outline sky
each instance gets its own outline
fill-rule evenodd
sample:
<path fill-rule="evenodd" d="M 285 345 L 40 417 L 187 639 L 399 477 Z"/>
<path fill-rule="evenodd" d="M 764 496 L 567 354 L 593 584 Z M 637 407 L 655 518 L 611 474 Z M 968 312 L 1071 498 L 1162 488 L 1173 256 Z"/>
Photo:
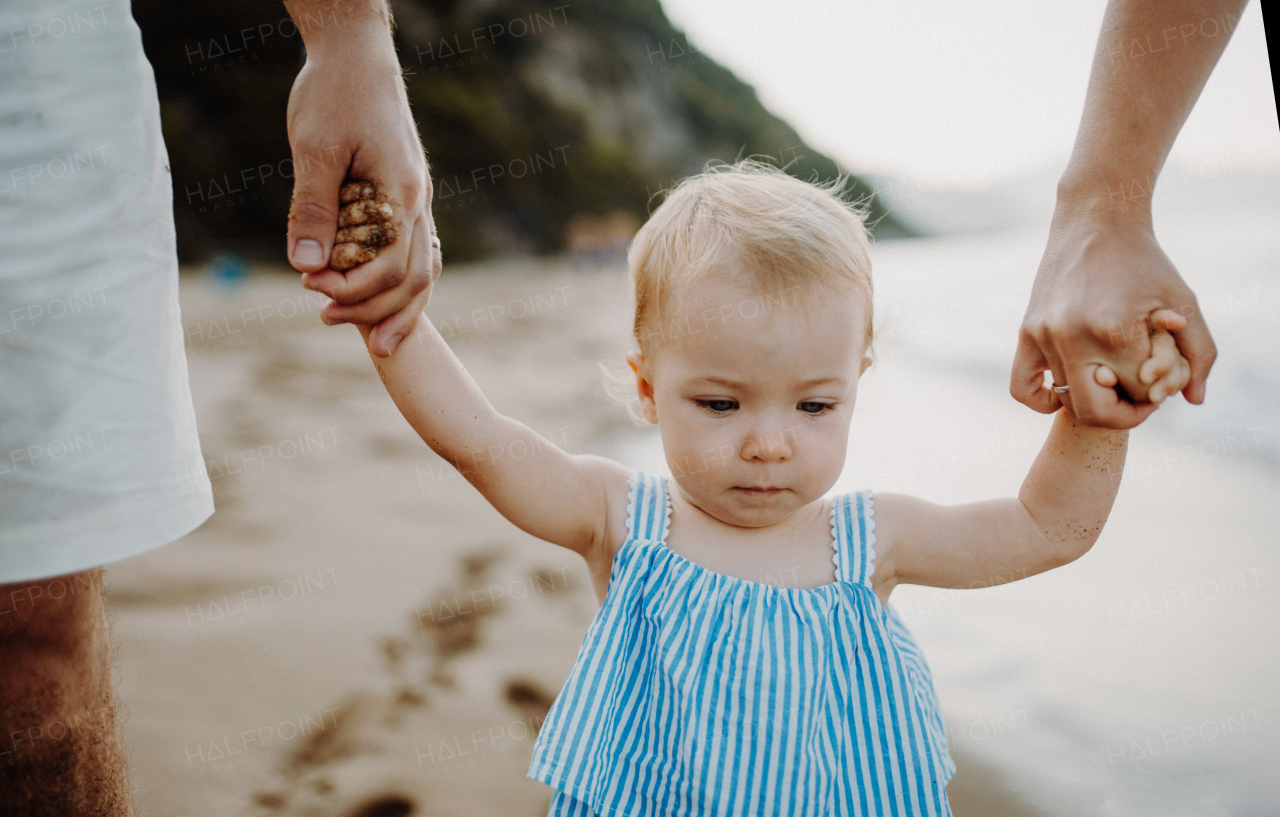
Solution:
<path fill-rule="evenodd" d="M 1072 0 L 1062 3 L 992 0 L 958 3 L 953 0 L 799 0 L 785 5 L 769 0 L 661 0 L 669 16 L 691 42 L 756 88 L 764 104 L 795 127 L 806 141 L 856 172 L 892 175 L 943 187 L 977 187 L 1021 174 L 1065 167 L 1079 119 L 1105 0 Z M 1251 1 L 1172 152 L 1168 165 L 1212 171 L 1216 168 L 1280 170 L 1280 138 L 1260 3 Z"/>

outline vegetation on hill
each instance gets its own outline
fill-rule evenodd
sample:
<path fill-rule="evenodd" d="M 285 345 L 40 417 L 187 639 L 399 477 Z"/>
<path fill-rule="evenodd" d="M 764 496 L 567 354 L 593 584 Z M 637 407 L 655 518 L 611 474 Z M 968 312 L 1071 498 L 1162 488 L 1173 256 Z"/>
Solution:
<path fill-rule="evenodd" d="M 573 228 L 589 218 L 645 220 L 656 193 L 712 161 L 766 155 L 798 177 L 828 179 L 839 173 L 836 163 L 805 145 L 793 129 L 763 108 L 753 89 L 704 54 L 668 21 L 657 0 L 577 0 L 567 3 L 514 0 L 393 0 L 397 43 L 413 110 L 432 166 L 436 223 L 451 260 L 473 259 L 495 254 L 559 252 Z M 291 84 L 305 56 L 300 36 L 281 4 L 234 0 L 191 5 L 152 0 L 134 0 L 133 7 L 158 82 L 165 139 L 172 164 L 180 256 L 190 262 L 224 248 L 262 259 L 281 259 L 292 172 L 284 110 Z M 860 180 L 854 178 L 850 195 L 871 201 L 871 217 L 881 238 L 904 232 Z"/>

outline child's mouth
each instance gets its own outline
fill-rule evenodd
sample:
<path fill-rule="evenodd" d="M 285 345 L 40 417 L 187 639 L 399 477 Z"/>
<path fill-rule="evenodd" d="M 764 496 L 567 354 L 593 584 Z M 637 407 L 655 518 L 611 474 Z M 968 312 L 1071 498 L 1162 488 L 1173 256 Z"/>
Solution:
<path fill-rule="evenodd" d="M 765 498 L 775 496 L 783 492 L 785 489 L 774 487 L 753 487 L 737 486 L 733 489 L 750 496 Z"/>

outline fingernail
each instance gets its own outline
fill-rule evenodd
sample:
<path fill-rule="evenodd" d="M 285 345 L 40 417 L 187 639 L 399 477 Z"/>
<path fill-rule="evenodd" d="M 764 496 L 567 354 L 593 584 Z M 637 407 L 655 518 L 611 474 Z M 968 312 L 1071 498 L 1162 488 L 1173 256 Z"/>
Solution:
<path fill-rule="evenodd" d="M 392 336 L 387 345 L 389 353 L 394 353 L 403 338 L 403 335 L 399 334 Z"/>
<path fill-rule="evenodd" d="M 321 263 L 324 261 L 323 248 L 319 242 L 309 239 L 302 239 L 297 242 L 294 249 L 293 260 L 298 263 L 308 265 Z"/>

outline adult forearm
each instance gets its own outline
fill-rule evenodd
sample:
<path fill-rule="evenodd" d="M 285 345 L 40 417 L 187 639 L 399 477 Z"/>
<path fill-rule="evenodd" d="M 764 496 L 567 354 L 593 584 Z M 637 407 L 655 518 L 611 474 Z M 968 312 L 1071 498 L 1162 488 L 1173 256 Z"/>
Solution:
<path fill-rule="evenodd" d="M 1059 185 L 1059 205 L 1078 205 L 1149 220 L 1150 200 L 1156 180 L 1174 142 L 1236 26 L 1247 0 L 1111 0 L 1106 10 L 1093 63 L 1084 110 L 1071 159 Z"/>
<path fill-rule="evenodd" d="M 1066 562 L 1079 557 L 1095 542 L 1108 516 L 1118 490 L 1126 455 L 1128 431 L 1099 428 L 1084 425 L 1065 407 L 1057 413 L 1050 434 L 1021 487 L 1019 498 L 1049 543 L 1062 554 L 1061 561 Z"/>

